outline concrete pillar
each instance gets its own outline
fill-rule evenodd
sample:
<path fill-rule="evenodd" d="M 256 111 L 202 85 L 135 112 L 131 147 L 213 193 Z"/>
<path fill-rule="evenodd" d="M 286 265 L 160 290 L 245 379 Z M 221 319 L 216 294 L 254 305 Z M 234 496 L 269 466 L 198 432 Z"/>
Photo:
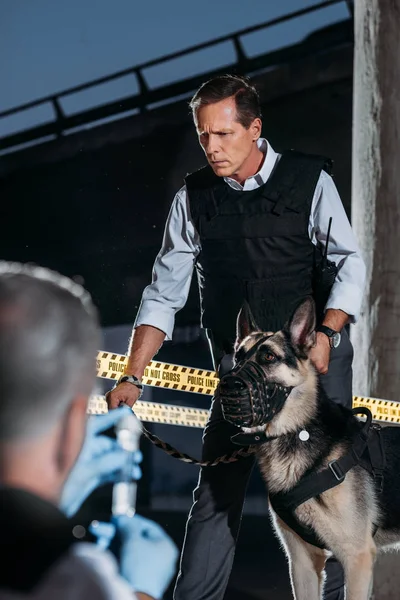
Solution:
<path fill-rule="evenodd" d="M 354 367 L 354 389 L 356 393 L 400 401 L 400 33 L 400 0 L 355 0 L 355 31 L 353 132 L 352 223 L 367 264 L 366 292 L 360 321 L 352 330 L 352 338 L 355 350 Z M 384 554 L 379 557 L 374 573 L 373 600 L 390 600 L 399 597 L 400 579 L 400 554 Z"/>
<path fill-rule="evenodd" d="M 365 299 L 361 319 L 351 333 L 355 349 L 354 370 L 354 393 L 396 400 L 400 400 L 400 33 L 400 0 L 355 0 L 355 42 L 354 77 L 352 219 L 352 223 L 367 264 L 367 278 Z"/>

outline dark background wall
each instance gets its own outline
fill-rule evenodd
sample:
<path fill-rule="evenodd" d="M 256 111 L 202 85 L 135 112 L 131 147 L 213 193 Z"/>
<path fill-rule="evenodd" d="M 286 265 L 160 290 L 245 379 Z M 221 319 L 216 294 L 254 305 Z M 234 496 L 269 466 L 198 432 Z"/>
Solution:
<path fill-rule="evenodd" d="M 32 261 L 58 270 L 83 282 L 92 294 L 99 308 L 103 326 L 131 323 L 135 317 L 143 288 L 151 280 L 151 267 L 161 244 L 164 224 L 174 193 L 180 188 L 186 173 L 200 167 L 204 161 L 189 114 L 187 101 L 182 101 L 150 112 L 76 134 L 2 158 L 0 169 L 0 217 L 3 227 L 0 242 L 0 257 L 11 260 Z M 328 155 L 334 159 L 336 183 L 347 211 L 350 216 L 352 92 L 352 48 L 344 47 L 291 62 L 253 78 L 261 92 L 264 121 L 263 134 L 278 152 L 288 148 Z M 198 324 L 198 301 L 194 281 L 188 304 L 177 316 L 177 325 Z"/>
<path fill-rule="evenodd" d="M 0 161 L 0 257 L 9 260 L 30 261 L 59 270 L 83 283 L 91 293 L 99 309 L 104 331 L 104 350 L 124 353 L 144 286 L 150 282 L 152 264 L 161 244 L 164 224 L 174 194 L 181 186 L 184 175 L 204 164 L 185 100 L 126 119 L 60 138 L 54 141 L 2 157 Z M 263 133 L 277 152 L 289 148 L 331 156 L 335 163 L 335 180 L 347 212 L 350 217 L 352 96 L 352 46 L 346 45 L 303 58 L 254 76 L 261 94 L 264 119 Z M 266 493 L 256 469 L 249 486 L 240 540 L 226 600 L 248 600 L 267 597 L 289 600 L 290 594 L 286 562 L 268 523 Z M 174 461 L 143 439 L 144 460 L 143 476 L 139 486 L 138 510 L 161 523 L 180 545 L 183 539 L 185 522 L 199 468 Z M 177 333 L 173 342 L 164 345 L 157 357 L 163 361 L 206 368 L 211 367 L 207 343 L 197 328 L 199 319 L 196 283 L 193 278 L 188 304 L 177 315 Z M 185 452 L 200 457 L 201 430 L 153 424 L 151 430 Z M 145 400 L 208 408 L 210 399 L 201 395 L 158 389 L 146 389 Z M 109 507 L 110 489 L 104 488 L 92 497 L 84 509 L 89 519 L 104 517 L 101 507 Z M 98 383 L 104 391 L 111 384 L 103 381 Z"/>

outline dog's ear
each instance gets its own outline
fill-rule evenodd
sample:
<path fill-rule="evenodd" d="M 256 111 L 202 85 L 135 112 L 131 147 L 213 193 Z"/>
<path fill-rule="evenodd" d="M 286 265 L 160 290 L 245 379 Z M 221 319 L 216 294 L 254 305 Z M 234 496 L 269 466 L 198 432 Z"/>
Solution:
<path fill-rule="evenodd" d="M 251 310 L 249 304 L 245 300 L 238 314 L 236 326 L 236 337 L 235 350 L 239 346 L 242 340 L 253 332 L 256 331 L 260 331 L 255 321 Z"/>
<path fill-rule="evenodd" d="M 315 330 L 316 324 L 315 303 L 312 297 L 310 296 L 303 301 L 302 301 L 293 314 L 286 327 L 288 329 L 293 344 L 304 352 L 307 353 L 315 343 Z"/>

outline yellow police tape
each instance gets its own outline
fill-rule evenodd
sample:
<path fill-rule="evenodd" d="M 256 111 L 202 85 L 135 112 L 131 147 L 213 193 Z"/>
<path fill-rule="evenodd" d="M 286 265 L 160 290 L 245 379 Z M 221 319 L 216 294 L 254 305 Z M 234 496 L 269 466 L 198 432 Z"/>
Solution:
<path fill-rule="evenodd" d="M 143 384 L 158 387 L 210 395 L 213 395 L 219 380 L 216 372 L 207 370 L 169 364 L 156 361 L 151 361 L 145 370 L 144 376 L 142 379 Z M 124 372 L 127 362 L 127 356 L 105 352 L 99 352 L 97 356 L 97 376 L 102 378 L 111 379 L 118 379 Z"/>
<path fill-rule="evenodd" d="M 144 385 L 197 393 L 209 395 L 213 395 L 219 380 L 217 372 L 154 361 L 151 361 L 146 368 L 142 381 Z M 142 421 L 198 427 L 205 427 L 209 410 L 139 401 L 135 405 L 135 413 Z M 400 424 L 400 402 L 360 396 L 353 396 L 353 408 L 365 407 L 369 408 L 373 416 L 374 421 L 385 422 L 389 424 Z M 126 356 L 107 352 L 100 351 L 97 356 L 97 377 L 114 380 L 119 378 L 124 372 L 128 360 Z M 88 413 L 93 414 L 102 414 L 107 412 L 107 405 L 103 396 L 92 396 L 89 403 Z"/>
<path fill-rule="evenodd" d="M 141 401 L 139 399 L 134 406 L 134 411 L 136 415 L 141 421 L 165 424 L 204 428 L 208 418 L 209 411 L 206 409 L 199 409 L 195 408 Z M 104 414 L 108 412 L 108 408 L 104 396 L 97 395 L 90 398 L 88 408 L 88 413 L 93 415 Z"/>

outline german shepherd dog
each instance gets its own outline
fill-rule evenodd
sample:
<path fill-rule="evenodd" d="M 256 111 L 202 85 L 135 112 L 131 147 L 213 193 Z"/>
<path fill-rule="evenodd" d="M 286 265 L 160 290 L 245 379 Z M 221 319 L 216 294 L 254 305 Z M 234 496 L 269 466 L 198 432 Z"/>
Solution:
<path fill-rule="evenodd" d="M 344 567 L 347 600 L 368 600 L 372 591 L 373 566 L 378 548 L 394 549 L 400 541 L 400 429 L 388 426 L 381 429 L 375 425 L 370 428 L 378 437 L 385 462 L 380 461 L 379 478 L 366 468 L 369 448 L 358 446 L 359 455 L 363 453 L 364 463 L 353 465 L 358 448 L 353 445 L 366 440 L 364 420 L 359 418 L 350 410 L 331 402 L 319 387 L 317 373 L 308 356 L 315 341 L 315 306 L 312 298 L 307 298 L 298 307 L 282 330 L 272 333 L 259 330 L 246 304 L 238 315 L 234 368 L 221 379 L 218 391 L 225 418 L 238 426 L 238 443 L 257 443 L 257 456 L 263 478 L 267 486 L 272 523 L 287 555 L 294 600 L 318 600 L 322 597 L 325 561 L 333 553 Z M 274 498 L 289 497 L 293 490 L 304 477 L 315 477 L 316 473 L 332 474 L 328 490 L 321 492 L 313 489 L 291 514 L 274 510 Z M 353 462 L 346 474 L 329 466 L 349 455 Z"/>

